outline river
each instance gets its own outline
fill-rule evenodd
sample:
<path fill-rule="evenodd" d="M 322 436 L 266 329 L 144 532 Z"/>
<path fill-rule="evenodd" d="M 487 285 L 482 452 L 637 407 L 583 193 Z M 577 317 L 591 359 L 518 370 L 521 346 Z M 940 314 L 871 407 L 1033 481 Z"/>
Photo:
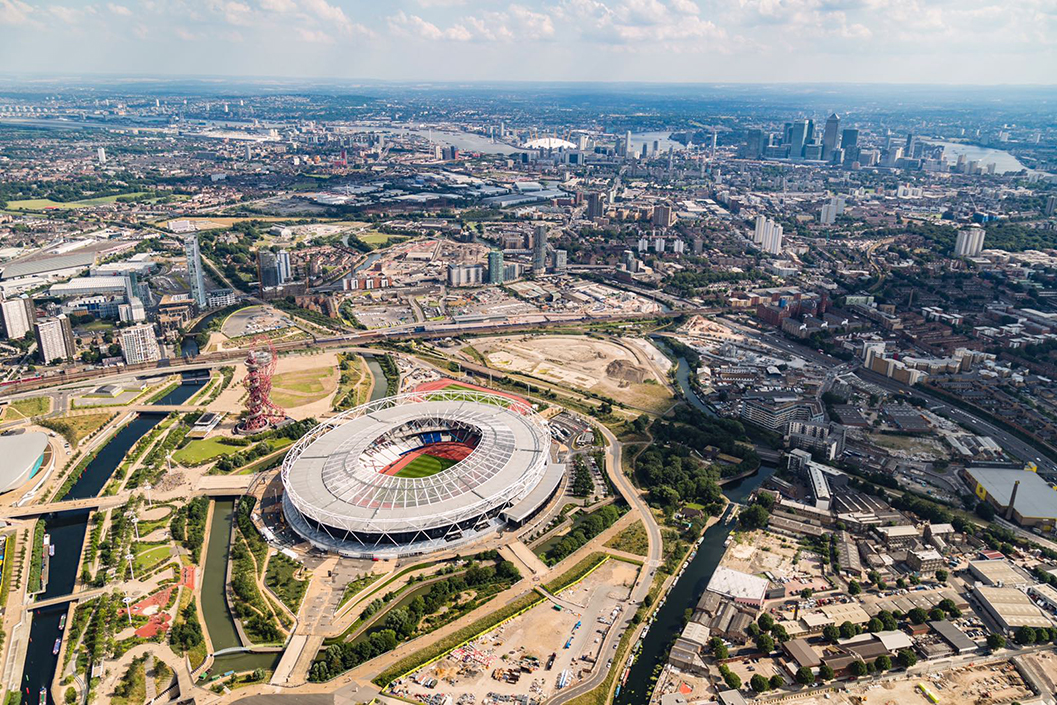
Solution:
<path fill-rule="evenodd" d="M 658 675 L 666 662 L 671 645 L 683 630 L 686 609 L 695 607 L 725 551 L 724 541 L 736 525 L 725 523 L 731 509 L 729 505 L 721 521 L 708 528 L 694 558 L 690 560 L 684 572 L 668 593 L 664 603 L 655 613 L 653 623 L 643 639 L 641 648 L 619 695 L 615 701 L 618 705 L 641 705 L 648 702 Z M 775 472 L 775 468 L 762 467 L 755 475 L 725 486 L 722 491 L 730 502 L 742 502 L 769 477 Z M 715 414 L 700 402 L 689 387 L 687 362 L 680 357 L 676 376 L 683 394 L 692 405 L 710 415 Z"/>
<path fill-rule="evenodd" d="M 45 599 L 67 595 L 73 591 L 79 572 L 81 555 L 91 510 L 78 510 L 43 516 L 46 531 L 51 537 L 56 552 L 50 562 L 48 587 L 39 597 Z M 22 693 L 24 702 L 37 704 L 40 687 L 50 687 L 57 667 L 58 657 L 52 653 L 55 640 L 63 636 L 58 626 L 62 614 L 68 611 L 68 602 L 35 611 L 32 615 L 28 648 L 23 669 Z M 140 414 L 114 435 L 86 467 L 82 475 L 62 499 L 80 499 L 97 496 L 134 444 L 152 428 L 165 418 L 165 414 Z M 177 387 L 154 404 L 179 404 L 188 399 L 199 389 L 199 385 L 185 384 Z M 52 703 L 49 690 L 47 702 Z"/>
<path fill-rule="evenodd" d="M 372 355 L 365 355 L 364 357 L 373 378 L 373 385 L 370 400 L 373 402 L 388 396 L 388 379 L 384 373 L 376 357 Z"/>
<path fill-rule="evenodd" d="M 964 155 L 968 161 L 979 161 L 985 168 L 989 163 L 994 163 L 996 173 L 1018 172 L 1027 168 L 1013 155 L 1005 151 L 964 143 L 934 140 L 921 140 L 930 144 L 939 145 L 944 148 L 944 156 L 950 162 L 956 162 L 959 156 Z M 1029 172 L 1034 171 L 1028 168 Z"/>

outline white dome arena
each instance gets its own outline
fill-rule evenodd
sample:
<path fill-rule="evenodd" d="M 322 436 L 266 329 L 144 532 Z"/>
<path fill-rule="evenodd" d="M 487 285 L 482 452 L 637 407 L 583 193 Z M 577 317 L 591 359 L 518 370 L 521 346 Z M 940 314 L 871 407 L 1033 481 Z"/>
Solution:
<path fill-rule="evenodd" d="M 525 147 L 529 149 L 576 149 L 577 145 L 569 141 L 554 137 L 544 137 L 531 140 L 525 143 Z"/>
<path fill-rule="evenodd" d="M 565 468 L 550 461 L 551 438 L 545 421 L 522 401 L 490 393 L 450 387 L 442 390 L 408 393 L 371 402 L 331 418 L 299 440 L 283 460 L 284 514 L 292 529 L 318 548 L 356 557 L 384 557 L 425 553 L 472 541 L 507 524 L 520 525 L 545 505 L 557 489 Z"/>

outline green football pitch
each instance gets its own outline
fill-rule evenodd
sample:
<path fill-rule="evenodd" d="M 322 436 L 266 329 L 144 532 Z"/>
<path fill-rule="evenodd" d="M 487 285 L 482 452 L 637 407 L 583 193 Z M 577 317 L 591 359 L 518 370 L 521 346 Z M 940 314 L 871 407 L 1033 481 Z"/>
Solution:
<path fill-rule="evenodd" d="M 415 458 L 394 475 L 398 477 L 411 478 L 418 478 L 427 477 L 439 473 L 455 464 L 458 462 L 452 459 L 440 458 L 424 454 Z"/>

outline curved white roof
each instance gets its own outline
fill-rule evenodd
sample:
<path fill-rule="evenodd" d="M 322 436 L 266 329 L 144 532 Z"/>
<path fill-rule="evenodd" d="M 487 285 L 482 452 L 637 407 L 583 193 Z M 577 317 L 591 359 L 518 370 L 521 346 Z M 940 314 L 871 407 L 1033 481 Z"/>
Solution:
<path fill-rule="evenodd" d="M 0 436 L 0 457 L 3 461 L 0 465 L 0 492 L 5 492 L 16 488 L 26 481 L 37 464 L 48 445 L 48 438 L 46 434 L 41 432 L 26 433 L 5 435 Z"/>
<path fill-rule="evenodd" d="M 301 439 L 284 459 L 282 477 L 287 497 L 301 513 L 331 527 L 362 532 L 393 532 L 423 530 L 456 522 L 523 498 L 541 481 L 547 466 L 550 440 L 544 421 L 525 404 L 503 397 L 459 388 L 399 395 L 367 404 L 333 418 Z M 381 438 L 395 429 L 421 422 L 473 428 L 480 438 L 474 450 L 463 460 L 434 475 L 419 478 L 397 477 L 379 472 L 380 463 L 368 460 Z"/>
<path fill-rule="evenodd" d="M 555 137 L 543 137 L 528 141 L 524 146 L 530 149 L 575 149 L 577 145 L 571 142 Z"/>

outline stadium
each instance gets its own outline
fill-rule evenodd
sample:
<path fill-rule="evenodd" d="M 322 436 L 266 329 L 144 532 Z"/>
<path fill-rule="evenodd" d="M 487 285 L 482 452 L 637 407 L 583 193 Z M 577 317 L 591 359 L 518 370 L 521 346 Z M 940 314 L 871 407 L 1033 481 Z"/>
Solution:
<path fill-rule="evenodd" d="M 551 438 L 545 421 L 525 402 L 508 396 L 449 386 L 443 390 L 412 392 L 377 400 L 332 417 L 299 440 L 284 459 L 281 476 L 284 489 L 283 509 L 287 524 L 315 547 L 353 557 L 390 557 L 425 553 L 469 543 L 506 525 L 519 526 L 543 508 L 558 489 L 565 467 L 550 460 Z"/>

